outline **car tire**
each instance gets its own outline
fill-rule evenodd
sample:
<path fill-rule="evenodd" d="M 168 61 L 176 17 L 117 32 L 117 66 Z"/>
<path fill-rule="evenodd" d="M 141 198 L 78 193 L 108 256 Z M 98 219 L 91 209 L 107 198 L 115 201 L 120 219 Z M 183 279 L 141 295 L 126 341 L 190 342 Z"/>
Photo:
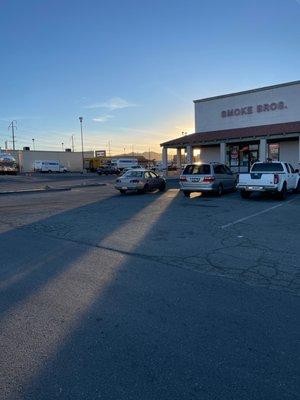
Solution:
<path fill-rule="evenodd" d="M 298 193 L 299 195 L 300 191 L 300 180 L 299 178 L 297 186 L 293 192 L 296 193 Z"/>
<path fill-rule="evenodd" d="M 218 192 L 216 192 L 219 197 L 222 196 L 224 189 L 222 184 L 219 184 L 217 191 Z"/>
<path fill-rule="evenodd" d="M 142 190 L 143 193 L 147 193 L 150 189 L 148 184 L 145 184 L 143 189 Z"/>
<path fill-rule="evenodd" d="M 164 183 L 162 183 L 159 188 L 160 193 L 161 192 L 164 192 L 166 188 L 166 184 Z"/>
<path fill-rule="evenodd" d="M 183 191 L 184 196 L 189 198 L 191 193 L 190 191 Z"/>
<path fill-rule="evenodd" d="M 125 195 L 126 194 L 126 190 L 122 189 L 118 190 L 120 191 L 121 195 Z"/>
<path fill-rule="evenodd" d="M 251 193 L 250 191 L 242 190 L 241 189 L 240 194 L 243 199 L 249 199 L 251 197 Z"/>
<path fill-rule="evenodd" d="M 287 185 L 285 181 L 283 184 L 282 190 L 279 193 L 278 191 L 277 198 L 280 200 L 285 200 L 287 195 Z"/>

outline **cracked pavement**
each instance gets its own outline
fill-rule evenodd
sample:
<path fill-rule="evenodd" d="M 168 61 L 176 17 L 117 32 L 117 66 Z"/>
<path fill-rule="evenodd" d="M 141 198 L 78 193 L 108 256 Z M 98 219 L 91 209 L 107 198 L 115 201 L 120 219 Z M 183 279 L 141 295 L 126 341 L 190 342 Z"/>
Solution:
<path fill-rule="evenodd" d="M 249 390 L 253 399 L 294 399 L 298 389 L 296 367 L 295 339 L 299 331 L 296 315 L 299 310 L 300 278 L 299 248 L 297 241 L 300 225 L 300 195 L 292 195 L 282 206 L 222 230 L 222 226 L 276 205 L 278 201 L 267 198 L 242 201 L 237 193 L 229 193 L 220 198 L 209 196 L 194 196 L 190 199 L 184 198 L 173 185 L 163 194 L 119 196 L 107 179 L 107 187 L 77 189 L 67 192 L 8 196 L 0 198 L 1 263 L 0 268 L 0 353 L 2 357 L 0 385 L 5 399 L 54 398 L 124 398 L 201 399 L 248 398 Z M 98 375 L 103 362 L 108 372 Z M 72 374 L 62 369 L 66 363 Z M 102 329 L 93 326 L 95 319 Z M 73 355 L 78 352 L 77 366 Z M 193 342 L 185 342 L 188 336 Z M 220 386 L 214 384 L 216 378 Z"/>

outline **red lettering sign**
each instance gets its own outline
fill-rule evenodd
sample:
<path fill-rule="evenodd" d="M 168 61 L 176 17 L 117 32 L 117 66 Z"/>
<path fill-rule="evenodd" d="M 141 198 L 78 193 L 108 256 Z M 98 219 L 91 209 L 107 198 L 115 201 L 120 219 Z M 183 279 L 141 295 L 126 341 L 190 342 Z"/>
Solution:
<path fill-rule="evenodd" d="M 253 114 L 254 107 L 252 106 L 245 106 L 239 108 L 224 110 L 221 113 L 221 117 L 223 118 L 235 116 L 241 116 L 251 114 Z M 262 104 L 258 104 L 255 109 L 257 113 L 273 111 L 285 109 L 287 108 L 287 105 L 283 102 L 285 101 L 278 101 L 280 102 L 275 102 Z"/>

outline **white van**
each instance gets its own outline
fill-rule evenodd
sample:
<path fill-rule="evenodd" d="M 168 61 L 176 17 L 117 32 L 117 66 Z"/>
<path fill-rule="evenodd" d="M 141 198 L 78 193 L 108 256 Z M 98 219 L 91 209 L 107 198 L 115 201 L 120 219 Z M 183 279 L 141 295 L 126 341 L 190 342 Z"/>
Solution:
<path fill-rule="evenodd" d="M 116 168 L 120 170 L 122 170 L 126 168 L 130 168 L 138 166 L 138 159 L 134 158 L 118 158 L 120 159 L 115 159 L 111 161 L 111 166 Z"/>
<path fill-rule="evenodd" d="M 42 161 L 35 161 L 33 165 L 33 168 L 35 172 L 46 172 L 50 173 L 55 172 L 67 172 L 67 168 L 61 164 L 60 165 L 59 161 L 49 161 L 46 160 Z"/>

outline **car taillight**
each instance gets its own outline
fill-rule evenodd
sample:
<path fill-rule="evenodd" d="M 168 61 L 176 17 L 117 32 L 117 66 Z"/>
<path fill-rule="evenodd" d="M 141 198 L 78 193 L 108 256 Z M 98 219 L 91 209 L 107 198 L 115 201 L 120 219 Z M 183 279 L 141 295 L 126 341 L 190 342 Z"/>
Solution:
<path fill-rule="evenodd" d="M 279 182 L 279 175 L 278 174 L 274 174 L 274 184 L 278 184 Z"/>
<path fill-rule="evenodd" d="M 215 179 L 215 177 L 211 176 L 206 176 L 203 178 L 203 182 L 206 183 L 212 183 Z"/>
<path fill-rule="evenodd" d="M 185 176 L 181 176 L 179 180 L 182 182 L 188 181 L 187 180 L 187 178 Z"/>

